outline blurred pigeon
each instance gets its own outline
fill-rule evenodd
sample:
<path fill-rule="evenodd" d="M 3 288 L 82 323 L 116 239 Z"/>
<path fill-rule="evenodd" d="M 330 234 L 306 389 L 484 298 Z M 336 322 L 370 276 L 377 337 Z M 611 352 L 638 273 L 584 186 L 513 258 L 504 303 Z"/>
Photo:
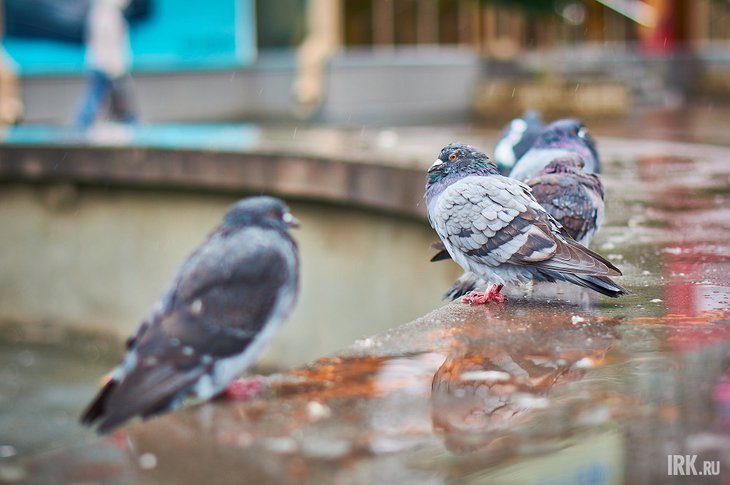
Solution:
<path fill-rule="evenodd" d="M 98 423 L 98 432 L 105 433 L 138 414 L 144 418 L 177 408 L 185 398 L 191 396 L 204 400 L 215 396 L 246 369 L 291 311 L 298 291 L 298 248 L 287 229 L 298 224 L 283 202 L 272 197 L 254 197 L 239 201 L 228 210 L 221 223 L 201 246 L 183 263 L 172 283 L 129 341 L 123 362 L 112 372 L 111 377 L 82 415 L 81 422 L 87 425 Z"/>
<path fill-rule="evenodd" d="M 547 164 L 558 157 L 575 153 L 581 156 L 585 162 L 584 172 L 600 173 L 600 162 L 595 143 L 584 124 L 580 120 L 570 119 L 561 119 L 549 124 L 542 132 L 531 148 L 514 166 L 509 176 L 520 181 L 524 181 L 538 175 Z"/>
<path fill-rule="evenodd" d="M 531 280 L 552 282 L 562 280 L 591 289 L 607 296 L 618 297 L 627 291 L 608 277 L 622 274 L 613 264 L 575 241 L 545 209 L 534 199 L 530 187 L 513 179 L 501 176 L 486 155 L 467 145 L 451 144 L 445 147 L 428 172 L 425 196 L 429 221 L 438 234 L 452 258 L 465 270 L 492 284 L 485 293 L 472 293 L 471 301 L 477 303 L 506 300 L 500 291 L 505 283 L 523 283 Z"/>
<path fill-rule="evenodd" d="M 562 156 L 549 163 L 538 177 L 529 180 L 525 183 L 532 188 L 532 194 L 540 205 L 554 218 L 558 221 L 565 231 L 574 239 L 587 247 L 603 221 L 604 215 L 604 193 L 603 186 L 598 175 L 581 171 L 584 166 L 583 158 L 576 154 Z M 458 298 L 485 284 L 479 277 L 471 273 L 464 273 L 446 293 L 444 297 Z M 451 258 L 440 241 L 432 246 L 442 251 L 432 258 L 432 261 Z"/>
<path fill-rule="evenodd" d="M 532 146 L 544 128 L 544 124 L 538 111 L 534 110 L 528 110 L 523 114 L 521 118 L 515 118 L 503 129 L 500 139 L 495 146 L 494 155 L 495 162 L 501 174 L 507 175 L 515 164 Z"/>
<path fill-rule="evenodd" d="M 535 198 L 550 215 L 556 219 L 570 236 L 583 245 L 588 246 L 603 221 L 604 215 L 604 193 L 603 186 L 597 174 L 584 172 L 585 163 L 581 156 L 575 153 L 557 158 L 549 163 L 542 171 L 539 176 L 529 180 L 525 183 L 532 188 L 532 193 Z"/>

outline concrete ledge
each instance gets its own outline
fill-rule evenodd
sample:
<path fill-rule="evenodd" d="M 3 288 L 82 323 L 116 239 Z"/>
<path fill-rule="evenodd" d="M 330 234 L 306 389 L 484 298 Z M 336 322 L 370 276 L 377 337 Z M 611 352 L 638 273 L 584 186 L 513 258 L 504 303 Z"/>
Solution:
<path fill-rule="evenodd" d="M 132 333 L 184 258 L 220 220 L 220 216 L 237 197 L 262 193 L 279 195 L 286 200 L 303 225 L 296 234 L 303 260 L 301 297 L 292 318 L 258 362 L 265 368 L 281 368 L 297 365 L 334 350 L 363 335 L 411 319 L 429 309 L 458 274 L 455 264 L 430 265 L 434 235 L 424 222 L 422 196 L 425 170 L 406 153 L 386 159 L 376 151 L 347 150 L 355 143 L 349 135 L 300 130 L 295 141 L 290 129 L 258 133 L 250 143 L 226 143 L 213 135 L 194 148 L 186 130 L 179 135 L 190 149 L 151 147 L 140 143 L 163 143 L 147 134 L 134 133 L 127 146 L 78 145 L 81 141 L 59 136 L 39 146 L 31 143 L 41 136 L 41 130 L 10 138 L 15 143 L 0 145 L 0 236 L 8 250 L 0 279 L 0 321 L 51 322 L 58 326 L 104 329 L 123 337 Z M 316 344 L 300 345 L 310 335 L 320 335 Z M 230 130 L 225 133 L 239 141 L 240 131 Z M 330 322 L 346 322 L 332 330 Z M 213 145 L 230 147 L 220 152 Z"/>
<path fill-rule="evenodd" d="M 423 218 L 424 212 L 420 205 L 423 195 L 423 169 L 390 166 L 317 156 L 301 156 L 261 151 L 243 153 L 219 151 L 166 149 L 141 147 L 108 147 L 49 145 L 0 145 L 0 182 L 61 182 L 174 189 L 179 190 L 207 190 L 256 193 L 263 192 L 304 199 L 312 199 L 394 213 L 405 216 Z"/>

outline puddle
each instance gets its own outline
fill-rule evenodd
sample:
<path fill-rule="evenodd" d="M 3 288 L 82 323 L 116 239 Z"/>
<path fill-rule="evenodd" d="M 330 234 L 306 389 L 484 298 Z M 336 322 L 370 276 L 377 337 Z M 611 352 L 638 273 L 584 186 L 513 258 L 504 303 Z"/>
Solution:
<path fill-rule="evenodd" d="M 78 417 L 83 401 L 91 398 L 96 390 L 96 380 L 108 370 L 120 355 L 119 342 L 107 336 L 94 335 L 87 332 L 67 331 L 51 325 L 25 325 L 8 323 L 0 326 L 0 464 L 22 457 L 33 451 L 46 450 L 82 439 L 87 434 L 78 426 Z"/>

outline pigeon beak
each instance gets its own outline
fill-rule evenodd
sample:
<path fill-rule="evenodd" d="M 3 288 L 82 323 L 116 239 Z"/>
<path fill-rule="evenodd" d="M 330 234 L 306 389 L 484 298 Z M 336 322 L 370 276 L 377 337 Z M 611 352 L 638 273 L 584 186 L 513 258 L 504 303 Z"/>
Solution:
<path fill-rule="evenodd" d="M 429 169 L 428 168 L 428 173 L 432 172 L 433 171 L 441 165 L 443 164 L 443 161 L 440 159 L 436 159 Z"/>
<path fill-rule="evenodd" d="M 286 212 L 283 217 L 283 220 L 288 227 L 299 228 L 300 226 L 300 221 L 290 213 Z"/>

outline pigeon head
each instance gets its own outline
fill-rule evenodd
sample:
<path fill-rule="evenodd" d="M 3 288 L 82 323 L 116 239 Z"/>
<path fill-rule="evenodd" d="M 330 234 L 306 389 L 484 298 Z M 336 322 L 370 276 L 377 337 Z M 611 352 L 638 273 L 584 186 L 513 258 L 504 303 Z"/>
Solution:
<path fill-rule="evenodd" d="M 597 161 L 599 158 L 597 153 L 595 140 L 591 137 L 586 127 L 580 120 L 574 119 L 560 119 L 552 123 L 545 128 L 533 146 L 536 148 L 567 148 L 574 149 L 580 153 L 585 152 L 585 155 L 590 157 Z"/>
<path fill-rule="evenodd" d="M 453 143 L 446 146 L 440 152 L 439 156 L 428 170 L 428 185 L 448 180 L 454 180 L 472 175 L 481 175 L 498 174 L 497 168 L 489 159 L 487 155 L 471 146 L 464 144 Z"/>
<path fill-rule="evenodd" d="M 223 226 L 233 229 L 249 226 L 257 226 L 285 230 L 291 227 L 299 227 L 299 221 L 290 213 L 289 209 L 284 202 L 277 198 L 265 196 L 258 196 L 244 199 L 231 206 L 224 216 L 223 221 Z"/>
<path fill-rule="evenodd" d="M 502 138 L 508 138 L 514 148 L 521 140 L 526 131 L 532 127 L 538 126 L 538 131 L 542 126 L 542 120 L 539 111 L 535 110 L 528 110 L 523 113 L 522 117 L 513 119 L 502 132 Z"/>
<path fill-rule="evenodd" d="M 575 173 L 582 171 L 585 166 L 585 161 L 579 154 L 571 154 L 556 158 L 552 161 L 543 169 L 542 174 Z"/>
<path fill-rule="evenodd" d="M 515 164 L 533 145 L 539 135 L 542 131 L 544 126 L 538 111 L 534 110 L 528 110 L 523 114 L 521 118 L 515 118 L 503 129 L 500 140 L 495 146 L 494 153 L 494 160 L 501 173 L 504 175 L 508 174 Z"/>

